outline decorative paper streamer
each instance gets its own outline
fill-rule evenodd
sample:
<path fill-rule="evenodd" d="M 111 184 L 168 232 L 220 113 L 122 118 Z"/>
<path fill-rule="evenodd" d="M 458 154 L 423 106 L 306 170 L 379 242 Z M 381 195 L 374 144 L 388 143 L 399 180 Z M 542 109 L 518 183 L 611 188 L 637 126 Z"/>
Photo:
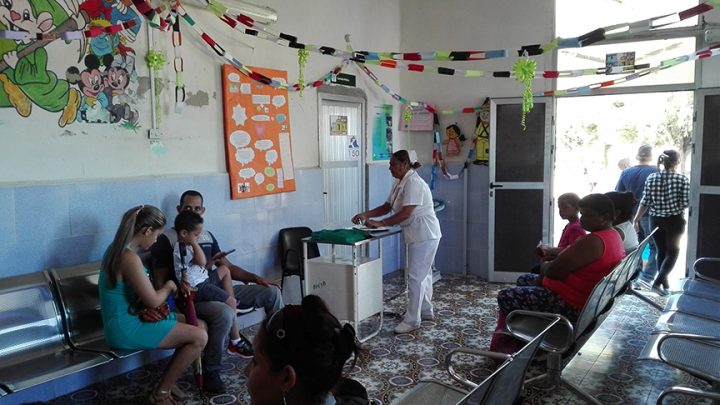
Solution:
<path fill-rule="evenodd" d="M 359 63 L 374 65 L 386 68 L 400 69 L 412 72 L 421 73 L 430 73 L 471 78 L 511 78 L 516 79 L 515 71 L 496 71 L 470 70 L 431 66 L 419 64 L 406 64 L 392 60 L 370 61 L 362 61 L 355 58 L 351 58 L 352 61 Z M 540 77 L 548 79 L 586 76 L 591 75 L 603 75 L 607 74 L 607 67 L 603 67 L 559 71 L 555 70 L 534 71 L 535 77 Z M 632 67 L 634 70 L 638 70 L 648 68 L 650 64 L 639 64 Z"/>
<path fill-rule="evenodd" d="M 162 117 L 162 112 L 160 95 L 162 90 L 162 80 L 158 76 L 166 62 L 165 54 L 159 51 L 149 50 L 146 56 L 146 62 L 149 68 L 155 72 L 154 94 L 155 100 L 154 106 L 155 112 L 155 126 L 158 127 L 161 125 Z"/>
<path fill-rule="evenodd" d="M 535 76 L 536 61 L 526 57 L 518 60 L 515 64 L 513 70 L 515 78 L 524 85 L 522 104 L 522 108 L 521 125 L 525 131 L 526 127 L 526 114 L 532 109 L 533 105 L 532 82 Z"/>
<path fill-rule="evenodd" d="M 174 17 L 174 22 L 172 26 L 171 42 L 173 47 L 174 57 L 173 65 L 175 72 L 175 113 L 180 114 L 184 109 L 186 96 L 184 78 L 184 61 L 182 57 L 181 47 L 182 45 L 182 35 L 180 29 L 180 20 L 177 16 L 177 7 L 173 7 L 171 12 Z"/>
<path fill-rule="evenodd" d="M 143 22 L 138 18 L 105 27 L 94 26 L 90 27 L 86 30 L 77 30 L 61 32 L 39 33 L 32 37 L 28 32 L 22 31 L 0 30 L 0 39 L 19 40 L 25 40 L 31 38 L 40 41 L 51 41 L 59 39 L 68 41 L 73 40 L 80 40 L 90 38 L 94 38 L 104 34 L 114 34 L 135 27 Z"/>
<path fill-rule="evenodd" d="M 716 56 L 720 55 L 720 44 L 715 44 L 688 55 L 681 56 L 662 61 L 657 66 L 608 81 L 600 82 L 586 86 L 570 88 L 571 89 L 548 91 L 534 94 L 534 96 L 553 96 L 560 97 L 575 94 L 580 94 L 587 93 L 602 87 L 608 87 L 625 82 L 637 79 L 646 75 L 675 66 L 688 61 Z M 436 113 L 443 115 L 451 115 L 461 113 L 476 114 L 481 111 L 482 106 L 470 107 L 465 107 L 458 110 L 446 109 L 437 109 L 427 103 L 416 101 L 411 101 L 403 97 L 381 82 L 364 64 L 360 64 L 356 62 L 356 64 L 374 83 L 394 99 L 414 107 L 422 107 L 429 112 Z"/>
<path fill-rule="evenodd" d="M 268 85 L 274 88 L 286 89 L 290 92 L 300 91 L 301 87 L 299 83 L 290 85 L 270 78 L 252 70 L 243 64 L 227 51 L 208 34 L 198 26 L 194 19 L 193 20 L 181 4 L 177 4 L 177 10 L 179 15 L 194 31 L 198 33 L 203 41 L 219 56 L 223 58 L 229 63 L 237 68 L 243 74 L 260 83 Z M 317 87 L 325 83 L 329 83 L 332 77 L 341 72 L 348 62 L 343 60 L 343 63 L 334 67 L 332 70 L 324 75 L 319 79 L 309 83 L 305 83 L 302 88 Z"/>

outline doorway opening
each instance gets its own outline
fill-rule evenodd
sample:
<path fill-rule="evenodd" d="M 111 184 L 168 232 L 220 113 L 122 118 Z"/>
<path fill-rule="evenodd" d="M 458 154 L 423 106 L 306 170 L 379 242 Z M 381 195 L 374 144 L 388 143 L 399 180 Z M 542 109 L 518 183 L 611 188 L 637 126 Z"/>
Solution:
<path fill-rule="evenodd" d="M 553 200 L 563 193 L 572 192 L 582 196 L 592 193 L 603 193 L 614 190 L 621 171 L 619 166 L 624 160 L 632 165 L 637 164 L 636 155 L 640 145 L 647 144 L 653 147 L 653 164 L 664 149 L 676 149 L 681 155 L 680 172 L 690 177 L 693 124 L 693 91 L 688 91 L 663 92 L 594 96 L 557 99 L 556 146 L 553 187 Z M 687 248 L 687 228 L 682 238 L 680 256 L 669 278 L 671 287 L 676 286 L 679 279 L 685 276 Z M 555 209 L 553 216 L 553 231 L 554 241 L 558 240 L 565 224 Z"/>

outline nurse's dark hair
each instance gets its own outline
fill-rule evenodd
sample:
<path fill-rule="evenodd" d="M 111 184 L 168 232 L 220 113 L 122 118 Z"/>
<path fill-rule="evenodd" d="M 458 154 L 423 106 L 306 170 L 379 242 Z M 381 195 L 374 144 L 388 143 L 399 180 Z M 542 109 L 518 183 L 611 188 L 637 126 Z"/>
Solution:
<path fill-rule="evenodd" d="M 592 209 L 593 211 L 609 220 L 612 224 L 615 216 L 615 208 L 612 200 L 606 194 L 593 193 L 595 194 L 590 194 L 584 197 L 580 200 L 578 205 L 581 209 L 586 208 Z"/>
<path fill-rule="evenodd" d="M 393 159 L 394 158 L 402 163 L 407 163 L 411 168 L 416 169 L 422 166 L 419 162 L 411 162 L 409 154 L 407 150 L 398 150 L 392 154 Z"/>
<path fill-rule="evenodd" d="M 299 393 L 310 403 L 320 403 L 341 378 L 343 368 L 350 357 L 354 356 L 350 367 L 354 367 L 360 349 L 356 343 L 355 329 L 349 324 L 341 325 L 336 317 L 332 315 L 321 298 L 314 295 L 309 295 L 303 298 L 301 305 L 287 305 L 263 321 L 260 333 L 264 333 L 264 344 L 260 346 L 264 356 L 268 358 L 273 369 L 278 372 L 288 365 L 293 367 L 297 376 Z"/>
<path fill-rule="evenodd" d="M 163 228 L 167 222 L 164 213 L 158 208 L 150 205 L 140 205 L 132 208 L 125 212 L 116 233 L 113 241 L 102 262 L 102 270 L 107 272 L 107 282 L 111 288 L 115 287 L 122 253 L 134 236 L 149 229 L 152 231 Z"/>

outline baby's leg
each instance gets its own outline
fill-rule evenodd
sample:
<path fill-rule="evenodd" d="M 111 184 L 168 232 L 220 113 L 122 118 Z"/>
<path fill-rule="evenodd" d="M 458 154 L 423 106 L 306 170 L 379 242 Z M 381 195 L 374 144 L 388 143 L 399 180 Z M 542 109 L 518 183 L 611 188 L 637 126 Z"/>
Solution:
<path fill-rule="evenodd" d="M 222 289 L 228 294 L 228 299 L 224 302 L 235 312 L 237 309 L 237 302 L 234 293 L 230 272 L 228 267 L 223 265 L 216 268 L 218 278 L 219 278 Z M 230 339 L 234 340 L 240 338 L 237 316 L 234 316 L 232 326 L 230 332 Z"/>

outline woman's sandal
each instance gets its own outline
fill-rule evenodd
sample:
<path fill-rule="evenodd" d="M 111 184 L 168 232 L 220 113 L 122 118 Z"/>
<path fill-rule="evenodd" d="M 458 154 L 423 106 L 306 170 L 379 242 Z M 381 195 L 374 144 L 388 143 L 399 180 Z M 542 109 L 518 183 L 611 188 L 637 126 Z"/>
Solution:
<path fill-rule="evenodd" d="M 171 405 L 176 405 L 183 402 L 182 401 L 178 402 L 172 395 L 172 390 L 162 390 L 154 389 L 151 393 L 148 398 L 148 403 L 152 404 Z"/>

